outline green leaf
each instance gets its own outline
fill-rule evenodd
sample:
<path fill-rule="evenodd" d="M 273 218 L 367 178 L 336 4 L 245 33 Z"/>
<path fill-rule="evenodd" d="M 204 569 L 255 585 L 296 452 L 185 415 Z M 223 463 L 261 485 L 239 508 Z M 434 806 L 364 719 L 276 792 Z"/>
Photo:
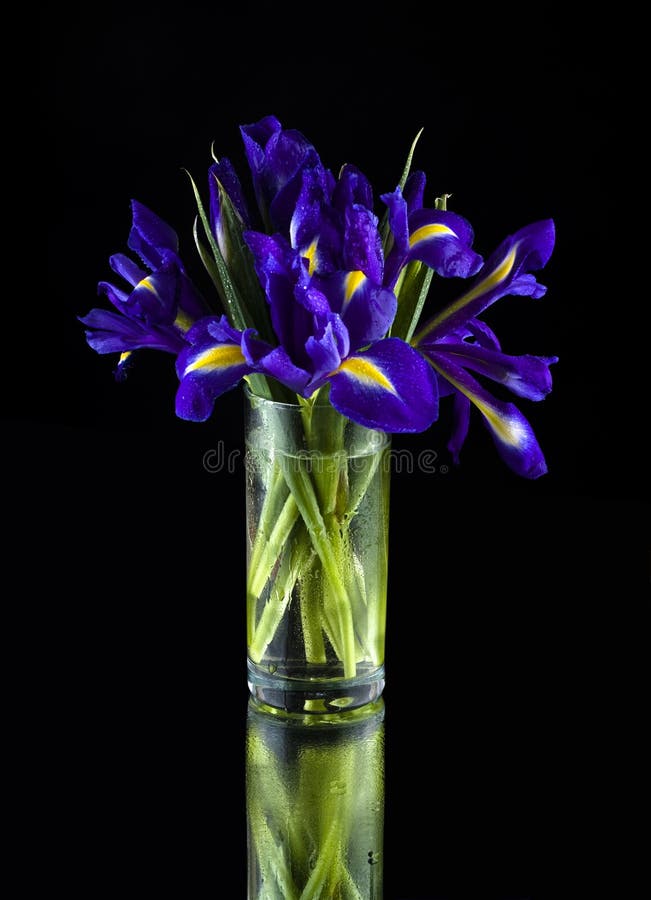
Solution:
<path fill-rule="evenodd" d="M 214 260 L 204 245 L 202 244 L 198 234 L 198 216 L 196 216 L 193 225 L 193 234 L 197 250 L 206 270 L 210 277 L 219 295 L 226 312 L 227 310 L 226 300 L 222 283 Z"/>
<path fill-rule="evenodd" d="M 249 327 L 255 327 L 255 323 L 251 319 L 239 293 L 230 275 L 228 268 L 213 234 L 197 187 L 190 173 L 185 170 L 191 182 L 199 214 L 214 260 L 216 268 L 222 288 L 222 297 L 228 319 L 235 328 L 243 330 Z"/>
<path fill-rule="evenodd" d="M 190 173 L 186 171 L 194 192 L 200 218 L 212 252 L 212 258 L 200 241 L 195 226 L 195 242 L 201 258 L 222 299 L 226 315 L 232 325 L 240 331 L 250 327 L 258 331 L 258 325 L 251 317 L 232 278 L 212 232 L 196 185 Z M 284 402 L 293 395 L 286 387 L 273 379 L 267 379 L 263 374 L 251 374 L 245 377 L 251 389 L 256 395 Z"/>
<path fill-rule="evenodd" d="M 418 132 L 411 145 L 403 171 L 399 182 L 399 186 L 401 190 L 403 189 L 411 169 L 412 160 L 417 143 L 424 129 L 422 127 Z M 393 239 L 389 227 L 388 209 L 384 214 L 380 228 L 380 231 L 385 257 L 389 251 Z"/>
<path fill-rule="evenodd" d="M 409 174 L 411 167 L 412 160 L 416 145 L 424 129 L 425 128 L 421 128 L 414 139 L 412 143 L 402 175 L 399 183 L 401 190 L 403 189 Z"/>
<path fill-rule="evenodd" d="M 408 342 L 413 335 L 418 323 L 433 276 L 433 270 L 419 261 L 411 261 L 404 271 L 404 276 L 397 293 L 398 299 L 398 308 L 391 330 L 392 336 L 397 336 Z"/>
<path fill-rule="evenodd" d="M 223 238 L 225 245 L 223 255 L 232 279 L 238 290 L 241 297 L 246 299 L 245 303 L 247 316 L 254 323 L 260 337 L 273 343 L 273 334 L 266 299 L 255 270 L 253 257 L 243 238 L 244 225 L 228 194 L 219 180 L 213 175 L 218 188 Z"/>

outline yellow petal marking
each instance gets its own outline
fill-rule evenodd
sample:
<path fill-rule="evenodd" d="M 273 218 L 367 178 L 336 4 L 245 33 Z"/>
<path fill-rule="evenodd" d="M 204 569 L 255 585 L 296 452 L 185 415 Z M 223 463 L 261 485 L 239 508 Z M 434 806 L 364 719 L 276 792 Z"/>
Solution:
<path fill-rule="evenodd" d="M 143 287 L 150 291 L 157 297 L 159 297 L 157 290 L 150 280 L 148 276 L 141 280 L 137 287 Z"/>
<path fill-rule="evenodd" d="M 514 447 L 519 447 L 524 434 L 521 423 L 516 420 L 503 419 L 498 412 L 487 403 L 481 400 L 467 388 L 443 370 L 428 358 L 429 364 L 460 392 L 470 400 L 487 420 L 502 442 Z"/>
<path fill-rule="evenodd" d="M 393 385 L 380 369 L 368 360 L 360 357 L 351 357 L 343 361 L 335 373 L 346 372 L 350 373 L 361 382 L 376 387 L 381 387 L 397 396 L 397 393 Z"/>
<path fill-rule="evenodd" d="M 481 295 L 490 291 L 503 282 L 509 275 L 514 265 L 519 242 L 514 245 L 509 253 L 493 271 L 478 283 L 471 290 L 464 294 L 431 320 L 416 336 L 413 343 L 417 344 L 438 325 L 460 309 Z"/>
<path fill-rule="evenodd" d="M 193 319 L 186 313 L 183 310 L 179 309 L 173 324 L 180 330 L 184 332 L 188 331 L 193 323 Z"/>
<path fill-rule="evenodd" d="M 357 270 L 348 273 L 345 279 L 344 296 L 344 309 L 350 301 L 352 297 L 357 290 L 366 279 L 366 277 L 361 270 Z"/>
<path fill-rule="evenodd" d="M 318 242 L 318 236 L 316 236 L 307 248 L 301 255 L 308 260 L 308 274 L 311 276 L 314 272 L 317 266 L 317 259 L 316 255 Z"/>
<path fill-rule="evenodd" d="M 435 237 L 444 236 L 452 236 L 457 237 L 456 233 L 447 226 L 438 223 L 421 226 L 409 236 L 409 245 L 412 249 L 416 243 Z"/>
<path fill-rule="evenodd" d="M 203 369 L 212 370 L 221 368 L 225 368 L 247 363 L 238 345 L 224 344 L 205 350 L 191 363 L 186 368 L 184 374 L 199 369 Z"/>

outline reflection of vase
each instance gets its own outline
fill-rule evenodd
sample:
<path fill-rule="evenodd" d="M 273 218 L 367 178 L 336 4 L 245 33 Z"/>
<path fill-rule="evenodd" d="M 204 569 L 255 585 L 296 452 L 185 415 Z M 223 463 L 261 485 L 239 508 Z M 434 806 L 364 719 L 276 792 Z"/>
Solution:
<path fill-rule="evenodd" d="M 384 649 L 386 606 L 390 453 L 388 435 L 356 424 L 339 414 L 330 404 L 305 402 L 300 405 L 277 403 L 247 393 L 246 440 L 247 510 L 247 617 L 249 685 L 253 695 L 267 704 L 291 712 L 329 712 L 354 708 L 379 698 L 384 685 Z"/>
<path fill-rule="evenodd" d="M 305 900 L 316 898 L 382 899 L 382 854 L 384 802 L 384 705 L 381 699 L 362 708 L 333 715 L 280 715 L 250 700 L 246 744 L 246 776 L 249 900 Z"/>

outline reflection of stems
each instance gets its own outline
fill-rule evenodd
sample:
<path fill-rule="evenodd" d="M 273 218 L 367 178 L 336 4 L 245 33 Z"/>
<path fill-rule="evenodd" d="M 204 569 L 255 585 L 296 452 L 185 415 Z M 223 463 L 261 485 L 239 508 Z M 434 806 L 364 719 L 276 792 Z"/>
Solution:
<path fill-rule="evenodd" d="M 321 846 L 319 856 L 315 866 L 303 891 L 300 895 L 300 900 L 309 900 L 312 898 L 320 896 L 326 878 L 331 868 L 336 846 L 338 835 L 338 823 L 336 819 L 332 819 L 327 835 Z"/>
<path fill-rule="evenodd" d="M 257 857 L 265 889 L 264 900 L 299 900 L 299 892 L 295 885 L 285 850 L 282 843 L 277 843 L 271 835 L 265 819 L 264 812 L 260 806 L 249 801 L 249 820 L 254 846 L 266 852 L 258 852 Z M 279 889 L 270 895 L 266 890 L 273 890 L 274 881 Z"/>
<path fill-rule="evenodd" d="M 310 796 L 311 780 L 317 772 L 323 801 L 318 804 L 318 833 L 314 839 L 318 848 L 318 858 L 301 894 L 301 900 L 320 896 L 325 886 L 329 888 L 327 896 L 338 897 L 345 881 L 348 892 L 340 896 L 361 898 L 358 888 L 348 870 L 348 864 L 343 851 L 348 845 L 353 823 L 353 795 L 356 784 L 356 760 L 359 754 L 353 753 L 325 753 L 307 749 L 303 754 L 301 774 L 312 776 L 305 783 L 299 785 L 305 795 Z"/>
<path fill-rule="evenodd" d="M 383 733 L 376 712 L 359 721 L 361 726 L 316 728 L 279 723 L 258 714 L 250 715 L 247 727 L 247 808 L 249 827 L 249 892 L 259 900 L 308 900 L 312 898 L 350 900 L 381 897 L 382 867 L 372 868 L 381 857 L 382 842 L 383 770 Z"/>
<path fill-rule="evenodd" d="M 258 862 L 265 884 L 265 891 L 272 888 L 275 879 L 279 889 L 276 900 L 298 900 L 300 890 L 295 886 L 296 863 L 300 862 L 299 873 L 307 864 L 303 831 L 304 825 L 300 818 L 289 815 L 290 801 L 287 782 L 279 768 L 275 758 L 259 734 L 251 733 L 248 740 L 247 781 L 247 795 L 248 821 Z M 286 830 L 287 841 L 283 843 L 281 827 Z M 272 834 L 280 835 L 280 842 L 273 839 Z M 266 900 L 269 894 L 259 895 Z"/>

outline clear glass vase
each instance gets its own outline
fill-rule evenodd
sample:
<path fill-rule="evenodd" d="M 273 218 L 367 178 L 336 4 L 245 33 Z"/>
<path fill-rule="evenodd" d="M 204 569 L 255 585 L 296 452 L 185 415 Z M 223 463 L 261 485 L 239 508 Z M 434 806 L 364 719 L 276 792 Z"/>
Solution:
<path fill-rule="evenodd" d="M 270 401 L 246 391 L 247 636 L 249 687 L 254 698 L 286 712 L 316 713 L 352 709 L 377 699 L 383 690 L 387 578 L 390 466 L 390 437 L 385 433 L 363 427 L 342 416 L 325 400 L 292 404 Z"/>
<path fill-rule="evenodd" d="M 246 736 L 246 790 L 249 900 L 307 900 L 318 897 L 322 900 L 382 900 L 383 888 L 384 778 L 384 703 L 380 700 L 347 713 L 310 716 L 306 728 L 306 714 L 274 715 L 250 700 Z"/>

